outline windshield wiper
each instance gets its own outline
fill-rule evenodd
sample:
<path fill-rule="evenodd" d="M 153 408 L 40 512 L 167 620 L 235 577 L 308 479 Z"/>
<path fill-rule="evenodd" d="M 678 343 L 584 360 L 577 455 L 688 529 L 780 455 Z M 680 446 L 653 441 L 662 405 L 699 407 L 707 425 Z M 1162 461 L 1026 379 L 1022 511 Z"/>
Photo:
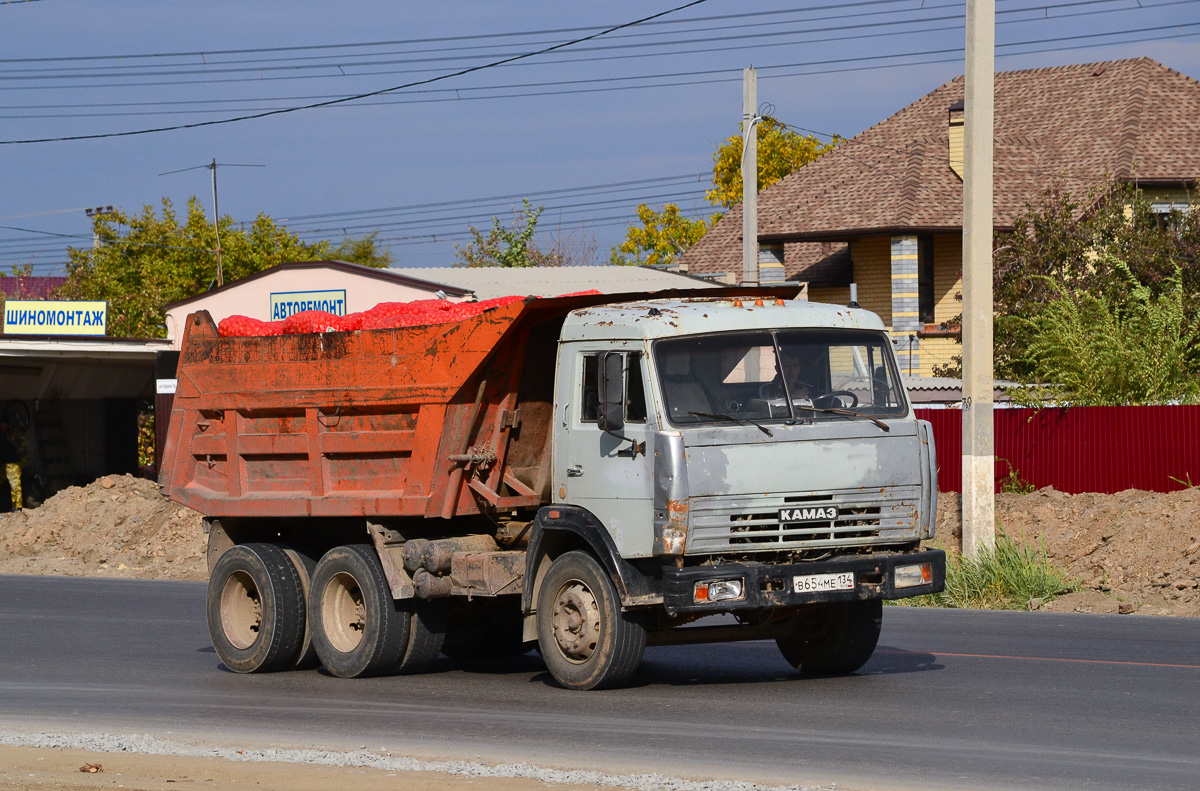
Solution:
<path fill-rule="evenodd" d="M 703 417 L 728 420 L 743 425 L 752 425 L 768 436 L 773 436 L 773 433 L 765 426 L 751 419 L 740 418 L 729 414 L 692 411 L 688 414 Z"/>
<path fill-rule="evenodd" d="M 793 408 L 817 412 L 828 413 L 856 417 L 860 417 L 868 419 L 885 432 L 889 432 L 891 427 L 874 417 L 858 411 L 844 408 L 823 408 L 812 406 L 793 404 Z"/>

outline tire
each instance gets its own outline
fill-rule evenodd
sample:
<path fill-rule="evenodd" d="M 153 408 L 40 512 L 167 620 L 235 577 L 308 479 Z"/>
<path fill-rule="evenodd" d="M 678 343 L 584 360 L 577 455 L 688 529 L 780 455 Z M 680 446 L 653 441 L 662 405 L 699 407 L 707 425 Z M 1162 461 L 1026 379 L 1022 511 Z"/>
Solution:
<path fill-rule="evenodd" d="M 787 661 L 805 675 L 841 675 L 855 672 L 869 660 L 877 645 L 882 623 L 882 600 L 870 600 L 811 605 L 811 611 L 791 634 L 778 638 L 777 645 Z"/>
<path fill-rule="evenodd" d="M 444 603 L 416 600 L 413 604 L 407 643 L 401 659 L 392 672 L 399 674 L 410 674 L 423 672 L 429 670 L 441 652 L 447 633 L 447 615 Z"/>
<path fill-rule="evenodd" d="M 555 559 L 540 584 L 537 606 L 538 647 L 552 676 L 563 686 L 570 689 L 583 690 L 618 687 L 627 683 L 640 665 L 646 644 L 646 628 L 637 614 L 624 612 L 609 575 L 593 557 L 581 551 L 571 551 Z"/>
<path fill-rule="evenodd" d="M 344 679 L 388 674 L 401 663 L 408 640 L 412 617 L 411 599 L 400 602 L 393 599 L 381 565 L 372 548 L 362 545 L 346 545 L 330 549 L 317 564 L 311 583 L 308 612 L 313 644 L 322 664 L 333 675 Z"/>
<path fill-rule="evenodd" d="M 282 549 L 292 562 L 300 576 L 302 593 L 305 604 L 304 624 L 302 642 L 293 669 L 304 670 L 314 669 L 321 664 L 311 640 L 311 628 L 307 616 L 307 603 L 311 582 L 317 562 L 308 553 L 301 549 L 286 546 Z"/>
<path fill-rule="evenodd" d="M 240 673 L 265 672 L 291 669 L 299 658 L 304 637 L 305 611 L 302 581 L 293 562 L 283 550 L 272 544 L 250 543 L 231 547 L 218 558 L 211 573 L 208 588 L 207 615 L 211 638 L 218 657 L 230 670 Z"/>

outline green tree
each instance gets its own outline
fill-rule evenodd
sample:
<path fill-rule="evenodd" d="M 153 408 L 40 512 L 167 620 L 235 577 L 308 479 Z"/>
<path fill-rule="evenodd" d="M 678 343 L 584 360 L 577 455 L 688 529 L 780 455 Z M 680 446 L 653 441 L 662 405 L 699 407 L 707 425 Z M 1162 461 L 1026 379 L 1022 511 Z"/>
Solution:
<path fill-rule="evenodd" d="M 24 277 L 31 277 L 33 273 L 33 268 L 32 263 L 27 263 L 22 265 L 12 264 L 10 276 L 18 279 Z M 18 294 L 8 294 L 0 287 L 0 315 L 3 315 L 3 311 L 5 302 L 7 298 L 16 298 Z M 2 325 L 2 320 L 0 320 L 0 325 Z"/>
<path fill-rule="evenodd" d="M 655 265 L 672 263 L 703 236 L 709 226 L 704 220 L 692 220 L 679 213 L 678 205 L 667 203 L 659 213 L 652 210 L 645 204 L 640 204 L 636 210 L 641 226 L 634 225 L 628 229 L 625 241 L 611 251 L 610 263 L 622 265 Z M 713 215 L 714 222 L 720 215 Z"/>
<path fill-rule="evenodd" d="M 379 231 L 374 231 L 361 238 L 346 238 L 336 247 L 329 252 L 331 259 L 356 263 L 377 268 L 384 268 L 394 263 L 394 258 L 389 248 L 380 248 L 376 240 Z"/>
<path fill-rule="evenodd" d="M 465 246 L 455 245 L 455 266 L 466 267 L 490 267 L 494 266 L 516 268 L 555 265 L 555 258 L 539 251 L 533 242 L 538 220 L 544 207 L 532 207 L 527 199 L 523 199 L 523 209 L 514 210 L 513 222 L 506 228 L 498 217 L 493 217 L 493 227 L 486 237 L 474 226 L 470 226 L 471 241 Z"/>
<path fill-rule="evenodd" d="M 814 136 L 799 134 L 774 118 L 766 116 L 756 125 L 758 169 L 758 190 L 762 190 L 835 148 L 843 139 L 835 136 L 829 143 L 824 143 Z M 706 194 L 707 200 L 712 204 L 730 208 L 742 201 L 742 181 L 741 172 L 744 124 L 738 135 L 729 137 L 713 154 L 713 189 Z"/>
<path fill-rule="evenodd" d="M 1047 286 L 1056 296 L 1032 317 L 1013 317 L 1029 331 L 1030 344 L 1017 355 L 1017 362 L 1030 371 L 1029 378 L 1040 387 L 1019 392 L 1025 402 L 1065 402 L 1077 405 L 1126 405 L 1200 401 L 1200 318 L 1186 308 L 1181 268 L 1153 288 L 1142 283 L 1125 262 L 1109 257 L 1098 263 L 1115 273 L 1127 290 L 1112 287 L 1098 293 L 1070 290 L 1060 282 L 1045 278 Z"/>
<path fill-rule="evenodd" d="M 1087 294 L 1102 300 L 1113 310 L 1125 310 L 1139 287 L 1148 289 L 1140 293 L 1152 300 L 1178 287 L 1190 316 L 1195 315 L 1200 284 L 1200 214 L 1194 212 L 1165 216 L 1155 213 L 1144 192 L 1131 185 L 1113 180 L 1080 199 L 1051 188 L 1016 218 L 1012 232 L 996 235 L 994 260 L 995 342 L 996 372 L 1001 377 L 1030 382 L 1047 371 L 1033 368 L 1033 360 L 1026 352 L 1045 326 L 1034 320 L 1051 302 L 1063 298 L 1062 289 L 1072 296 Z"/>
<path fill-rule="evenodd" d="M 93 230 L 101 243 L 94 249 L 69 248 L 68 279 L 58 292 L 62 298 L 108 300 L 108 333 L 120 336 L 163 337 L 163 307 L 168 304 L 200 293 L 216 284 L 215 227 L 206 217 L 196 197 L 189 199 L 185 218 L 178 217 L 170 200 L 163 199 L 160 218 L 149 204 L 136 216 L 118 212 L 93 217 Z M 286 261 L 329 259 L 331 245 L 324 241 L 308 245 L 261 213 L 249 227 L 237 229 L 229 216 L 219 219 L 224 280 L 238 279 Z"/>
<path fill-rule="evenodd" d="M 708 221 L 688 219 L 679 215 L 677 205 L 667 203 L 659 213 L 642 204 L 637 209 L 640 226 L 635 224 L 628 229 L 625 242 L 611 250 L 610 261 L 615 264 L 648 264 L 671 263 L 700 238 L 722 216 L 721 212 L 712 215 Z M 837 146 L 843 139 L 835 136 L 830 143 L 822 143 L 818 138 L 797 133 L 776 119 L 766 116 L 756 126 L 758 149 L 758 187 L 760 191 Z M 729 138 L 713 153 L 713 188 L 706 193 L 707 200 L 714 205 L 728 209 L 742 201 L 741 163 L 743 140 L 740 134 Z"/>

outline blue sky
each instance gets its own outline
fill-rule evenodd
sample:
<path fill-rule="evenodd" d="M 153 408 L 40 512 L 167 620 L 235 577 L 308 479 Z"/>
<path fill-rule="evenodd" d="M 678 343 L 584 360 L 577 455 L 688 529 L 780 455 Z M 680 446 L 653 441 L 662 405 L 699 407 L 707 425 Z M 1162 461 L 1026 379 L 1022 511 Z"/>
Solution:
<path fill-rule="evenodd" d="M 485 228 L 523 196 L 544 207 L 542 245 L 555 233 L 594 244 L 599 262 L 623 236 L 638 203 L 674 202 L 693 217 L 712 213 L 703 196 L 713 151 L 741 120 L 741 68 L 759 66 L 759 96 L 784 123 L 851 136 L 962 72 L 963 3 L 950 0 L 797 0 L 793 2 L 714 0 L 556 52 L 355 102 L 244 121 L 149 134 L 33 143 L 11 141 L 110 134 L 223 119 L 382 90 L 541 49 L 672 8 L 684 2 L 527 3 L 463 2 L 206 2 L 33 0 L 0 3 L 0 253 L 0 269 L 32 262 L 36 274 L 60 273 L 67 246 L 91 244 L 85 207 L 111 205 L 133 212 L 169 197 L 179 208 L 194 194 L 212 211 L 208 170 L 158 175 L 211 162 L 262 165 L 218 169 L 220 212 L 246 222 L 262 212 L 311 239 L 362 235 L 376 227 L 401 266 L 449 265 L 469 223 Z M 1200 78 L 1200 4 L 1194 0 L 997 0 L 998 70 L 1145 56 Z"/>

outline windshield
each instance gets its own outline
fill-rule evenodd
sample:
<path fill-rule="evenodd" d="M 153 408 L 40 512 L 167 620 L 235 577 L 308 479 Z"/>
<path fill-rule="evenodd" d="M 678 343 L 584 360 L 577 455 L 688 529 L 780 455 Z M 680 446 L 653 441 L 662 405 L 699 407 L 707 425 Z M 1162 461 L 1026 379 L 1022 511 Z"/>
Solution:
<path fill-rule="evenodd" d="M 846 409 L 872 417 L 905 415 L 907 407 L 884 333 L 854 330 L 780 330 L 771 332 L 725 334 L 658 341 L 653 350 L 669 421 L 676 425 L 708 424 L 725 422 L 847 419 Z"/>

